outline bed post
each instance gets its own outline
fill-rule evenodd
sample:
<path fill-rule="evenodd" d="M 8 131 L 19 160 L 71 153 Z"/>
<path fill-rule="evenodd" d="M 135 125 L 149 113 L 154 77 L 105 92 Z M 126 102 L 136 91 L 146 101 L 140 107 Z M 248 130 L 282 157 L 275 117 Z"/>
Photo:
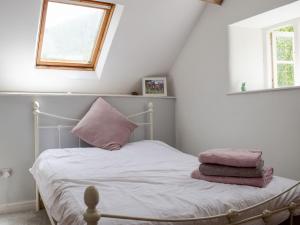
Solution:
<path fill-rule="evenodd" d="M 34 144 L 35 156 L 35 160 L 38 156 L 39 152 L 39 111 L 40 105 L 39 107 L 39 102 L 35 101 L 33 103 L 34 124 Z"/>
<path fill-rule="evenodd" d="M 293 225 L 294 223 L 294 214 L 297 207 L 297 204 L 293 202 L 291 202 L 289 206 L 290 218 L 290 225 Z"/>
<path fill-rule="evenodd" d="M 229 224 L 230 224 L 234 223 L 234 219 L 239 215 L 238 211 L 234 210 L 235 209 L 230 209 L 229 211 L 228 209 L 227 217 Z"/>
<path fill-rule="evenodd" d="M 153 121 L 153 110 L 154 112 L 153 108 L 153 104 L 154 103 L 150 102 L 148 104 L 149 117 L 150 129 L 150 140 L 154 140 L 154 136 Z"/>
<path fill-rule="evenodd" d="M 87 223 L 87 225 L 97 225 L 101 217 L 101 215 L 96 208 L 96 207 L 99 202 L 99 194 L 97 190 L 94 186 L 90 186 L 85 190 L 84 197 L 85 204 L 86 204 L 88 208 L 84 214 L 84 219 Z"/>
<path fill-rule="evenodd" d="M 36 160 L 39 154 L 39 110 L 40 106 L 38 101 L 34 101 L 33 103 L 33 107 L 34 123 L 34 144 L 35 158 Z M 39 211 L 41 207 L 40 206 L 40 200 L 39 195 L 38 188 L 36 185 L 36 203 L 35 208 L 36 206 L 36 211 Z"/>
<path fill-rule="evenodd" d="M 271 212 L 273 211 L 268 210 L 264 210 L 262 213 L 262 218 L 265 224 L 268 224 L 271 217 L 273 213 Z"/>

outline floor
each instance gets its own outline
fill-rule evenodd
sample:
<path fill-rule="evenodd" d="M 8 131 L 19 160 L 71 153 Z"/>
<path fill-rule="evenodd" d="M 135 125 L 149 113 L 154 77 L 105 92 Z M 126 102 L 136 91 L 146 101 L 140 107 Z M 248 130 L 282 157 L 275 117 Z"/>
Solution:
<path fill-rule="evenodd" d="M 33 211 L 29 211 L 17 213 L 7 214 L 0 215 L 0 225 L 50 225 L 49 219 L 48 218 L 46 212 L 42 210 L 43 211 L 37 212 Z"/>

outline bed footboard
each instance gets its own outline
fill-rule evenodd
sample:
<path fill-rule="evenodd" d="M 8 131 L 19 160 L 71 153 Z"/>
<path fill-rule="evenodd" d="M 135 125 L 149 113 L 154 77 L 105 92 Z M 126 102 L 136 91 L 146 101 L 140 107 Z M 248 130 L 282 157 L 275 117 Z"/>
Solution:
<path fill-rule="evenodd" d="M 291 202 L 287 205 L 281 208 L 272 210 L 265 209 L 262 213 L 248 218 L 241 219 L 240 216 L 244 213 L 250 210 L 258 207 L 277 199 L 287 193 L 294 189 L 300 185 L 300 181 L 294 185 L 281 193 L 271 198 L 257 204 L 241 210 L 237 210 L 231 209 L 226 213 L 213 216 L 205 217 L 194 218 L 174 219 L 147 218 L 143 217 L 139 217 L 120 215 L 106 214 L 102 214 L 98 211 L 96 207 L 99 202 L 99 193 L 97 189 L 93 186 L 88 187 L 85 191 L 84 198 L 85 204 L 87 205 L 87 209 L 84 214 L 84 219 L 87 223 L 87 225 L 98 225 L 99 220 L 102 218 L 108 218 L 124 220 L 144 221 L 157 222 L 170 222 L 174 223 L 185 222 L 194 222 L 207 221 L 218 218 L 223 219 L 228 221 L 227 225 L 238 225 L 242 224 L 259 219 L 262 219 L 267 225 L 270 218 L 274 215 L 284 211 L 289 211 L 290 215 L 289 224 L 292 225 L 296 225 L 294 222 L 294 214 L 296 209 L 300 207 L 300 202 Z"/>

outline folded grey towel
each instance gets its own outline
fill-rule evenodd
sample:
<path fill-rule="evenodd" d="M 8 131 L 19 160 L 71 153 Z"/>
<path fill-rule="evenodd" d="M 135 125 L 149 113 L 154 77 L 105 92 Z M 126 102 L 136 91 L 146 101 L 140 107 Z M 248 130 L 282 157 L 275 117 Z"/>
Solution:
<path fill-rule="evenodd" d="M 236 177 L 255 178 L 262 177 L 264 172 L 263 168 L 264 166 L 264 162 L 262 159 L 259 164 L 256 168 L 239 167 L 235 167 L 225 166 L 213 164 L 200 164 L 200 165 L 199 169 L 202 174 L 208 176 L 217 176 L 232 177 Z"/>

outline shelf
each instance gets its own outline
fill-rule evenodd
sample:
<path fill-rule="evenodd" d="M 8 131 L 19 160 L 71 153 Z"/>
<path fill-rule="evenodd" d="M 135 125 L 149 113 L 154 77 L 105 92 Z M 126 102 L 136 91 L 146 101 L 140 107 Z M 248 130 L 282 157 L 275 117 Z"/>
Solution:
<path fill-rule="evenodd" d="M 134 98 L 152 98 L 171 99 L 176 99 L 176 97 L 174 96 L 146 96 L 138 95 L 118 94 L 110 94 L 90 93 L 69 93 L 63 92 L 57 93 L 53 92 L 0 92 L 0 96 L 86 96 L 105 97 L 115 97 Z"/>

